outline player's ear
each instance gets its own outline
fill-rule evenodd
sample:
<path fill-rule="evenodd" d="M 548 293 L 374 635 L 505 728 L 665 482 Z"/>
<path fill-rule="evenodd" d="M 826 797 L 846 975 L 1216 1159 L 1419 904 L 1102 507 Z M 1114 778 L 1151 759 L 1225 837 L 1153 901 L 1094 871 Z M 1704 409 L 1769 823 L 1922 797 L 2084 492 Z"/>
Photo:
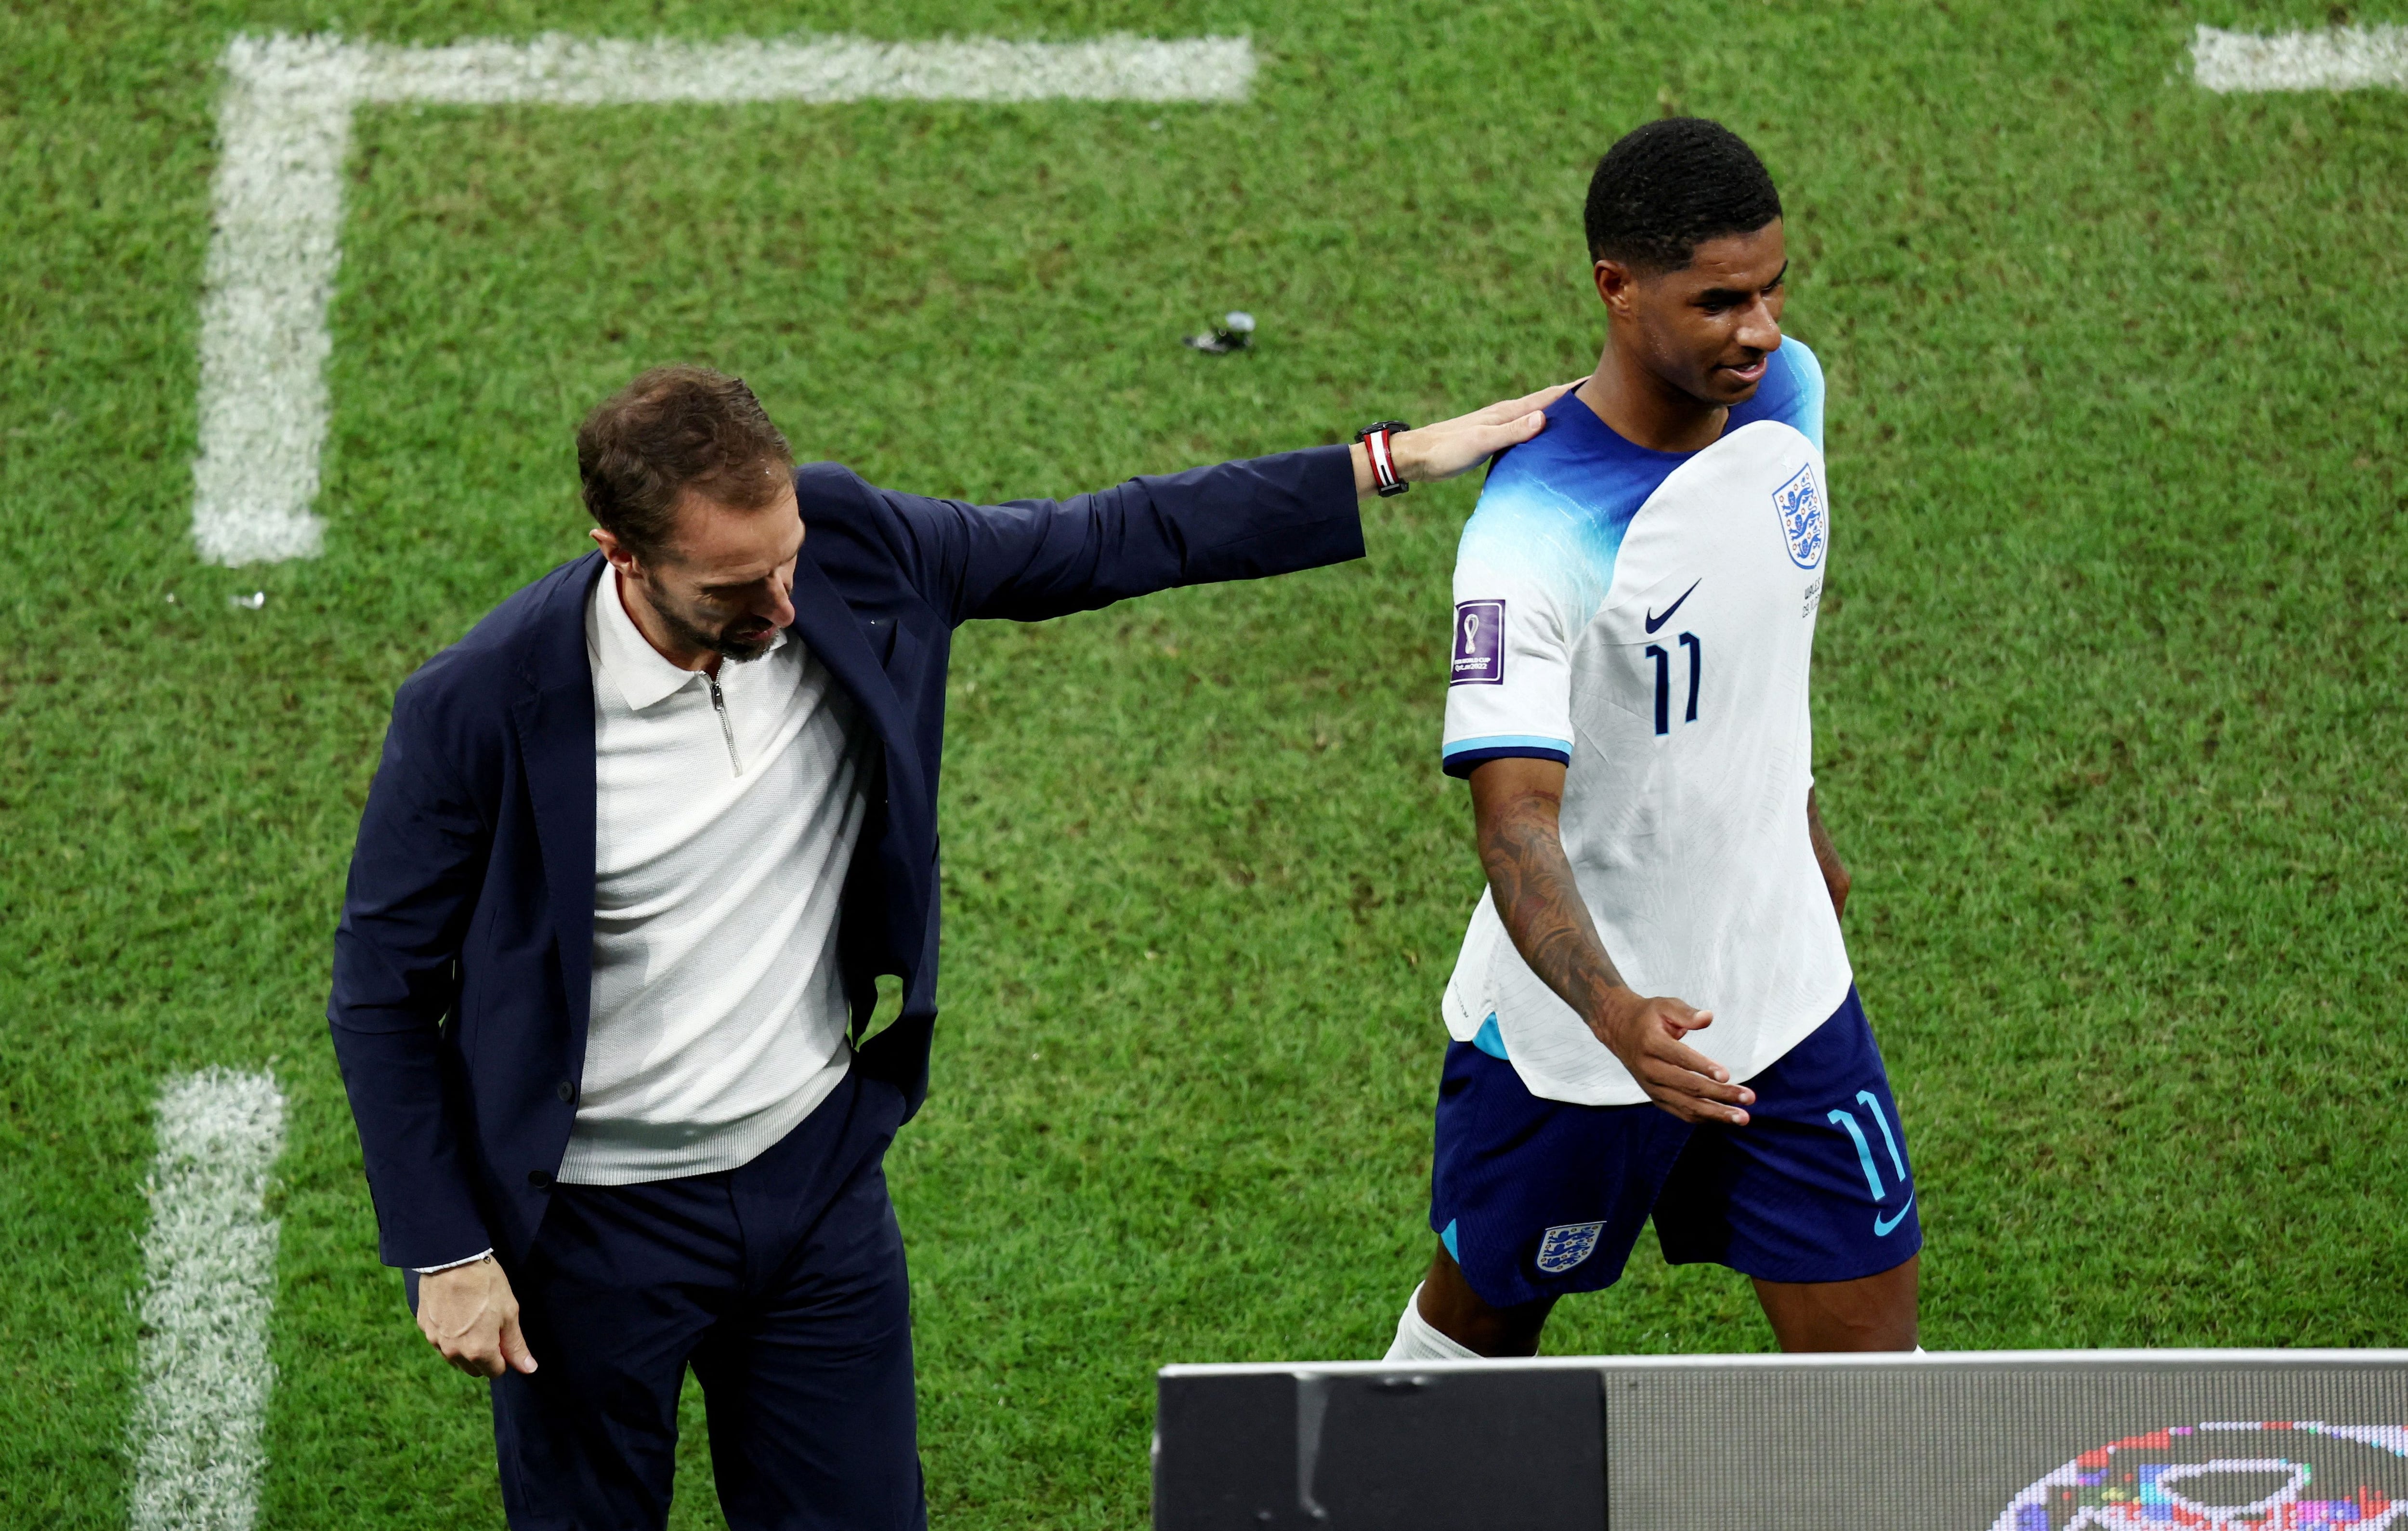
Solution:
<path fill-rule="evenodd" d="M 1630 316 L 1631 300 L 1636 278 L 1630 267 L 1621 262 L 1600 257 L 1593 263 L 1593 278 L 1599 296 L 1613 320 L 1627 320 Z"/>

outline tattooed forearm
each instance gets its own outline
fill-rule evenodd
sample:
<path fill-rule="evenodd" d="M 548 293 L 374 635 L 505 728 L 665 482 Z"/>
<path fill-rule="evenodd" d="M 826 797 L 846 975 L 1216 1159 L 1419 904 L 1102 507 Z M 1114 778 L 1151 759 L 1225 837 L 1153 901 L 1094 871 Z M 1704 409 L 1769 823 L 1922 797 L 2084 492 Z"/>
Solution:
<path fill-rule="evenodd" d="M 1473 780 L 1480 855 L 1498 914 L 1515 946 L 1535 974 L 1586 1019 L 1599 1016 L 1608 994 L 1627 988 L 1604 948 L 1560 843 L 1558 825 L 1562 768 L 1537 761 L 1499 761 L 1482 768 Z M 1499 773 L 1495 768 L 1509 765 L 1526 769 Z"/>
<path fill-rule="evenodd" d="M 1629 989 L 1603 946 L 1560 840 L 1558 820 L 1567 771 L 1562 764 L 1526 758 L 1502 758 L 1482 764 L 1470 773 L 1480 851 L 1497 911 L 1528 967 L 1575 1011 L 1656 1105 L 1684 1120 L 1746 1125 L 1753 1092 L 1730 1081 L 1727 1070 L 1681 1038 L 1712 1024 L 1713 1015 L 1673 996 L 1641 997 Z"/>

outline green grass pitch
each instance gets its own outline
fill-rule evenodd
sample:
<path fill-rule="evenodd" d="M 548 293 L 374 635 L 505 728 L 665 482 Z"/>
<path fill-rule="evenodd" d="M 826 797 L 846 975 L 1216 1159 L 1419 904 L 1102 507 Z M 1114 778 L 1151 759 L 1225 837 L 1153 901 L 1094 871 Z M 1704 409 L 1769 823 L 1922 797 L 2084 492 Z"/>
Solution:
<path fill-rule="evenodd" d="M 2222 0 L 1689 0 L 1284 6 L 1263 0 L 91 4 L 27 0 L 0 30 L 0 1523 L 71 1529 L 124 1524 L 150 1105 L 164 1076 L 213 1062 L 274 1070 L 291 1099 L 263 1526 L 499 1524 L 482 1394 L 426 1352 L 381 1267 L 321 1010 L 338 885 L 394 684 L 507 592 L 583 545 L 566 437 L 584 406 L 644 364 L 695 357 L 743 372 L 798 445 L 904 488 L 1000 498 L 1323 441 L 1387 412 L 1418 419 L 1584 371 L 1600 335 L 1576 228 L 1587 166 L 1617 133 L 1670 107 L 1725 118 L 1759 146 L 1786 190 L 1796 263 L 1787 323 L 1828 367 L 1836 535 L 1816 680 L 1821 800 L 1857 879 L 1849 941 L 1915 1145 L 1927 1229 L 1925 1336 L 1933 1348 L 2401 1342 L 2408 842 L 2408 474 L 2401 389 L 2408 294 L 2408 94 L 2211 96 L 2188 81 L 2190 28 L 2324 25 L 2326 5 Z M 1042 627 L 973 629 L 955 667 L 945 806 L 946 1004 L 932 1101 L 890 1160 L 912 1257 L 931 1506 L 949 1526 L 1112 1527 L 1143 1520 L 1152 1367 L 1166 1361 L 1376 1356 L 1421 1264 L 1439 993 L 1476 887 L 1464 792 L 1437 771 L 1448 567 L 1470 482 L 1372 507 L 1368 562 L 1275 584 L 1183 592 Z M 1264 64 L 1251 104 L 366 109 L 359 120 L 335 332 L 323 558 L 237 571 L 199 565 L 187 540 L 216 58 L 231 33 L 283 28 L 402 42 L 529 35 L 1251 36 Z M 1736 1277 L 1662 1265 L 1645 1243 L 1625 1284 L 1563 1308 L 1553 1350 L 1739 1350 L 1770 1342 Z M 1175 342 L 1229 306 L 1260 316 L 1259 352 L 1211 359 Z M 693 1410 L 677 1524 L 717 1524 Z"/>

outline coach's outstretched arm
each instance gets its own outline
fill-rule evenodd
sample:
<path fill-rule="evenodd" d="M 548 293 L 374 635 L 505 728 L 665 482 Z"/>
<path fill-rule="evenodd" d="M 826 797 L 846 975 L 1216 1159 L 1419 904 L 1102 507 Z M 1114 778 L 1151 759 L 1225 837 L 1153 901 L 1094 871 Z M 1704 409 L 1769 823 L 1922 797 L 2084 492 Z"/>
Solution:
<path fill-rule="evenodd" d="M 1359 557 L 1364 552 L 1356 501 L 1378 487 L 1365 445 L 1358 442 L 1217 464 L 1175 474 L 1132 478 L 1110 488 L 1060 500 L 1031 499 L 989 507 L 878 489 L 910 542 L 916 582 L 930 602 L 956 624 L 981 618 L 1041 620 L 1175 586 L 1283 574 Z M 1572 385 L 1567 383 L 1390 438 L 1396 469 L 1408 483 L 1457 476 L 1545 428 L 1544 408 Z"/>
<path fill-rule="evenodd" d="M 1568 768 L 1554 760 L 1505 757 L 1479 765 L 1469 773 L 1480 854 L 1498 916 L 1529 968 L 1573 1009 L 1658 1105 L 1684 1120 L 1745 1125 L 1755 1092 L 1730 1081 L 1728 1070 L 1680 1040 L 1688 1033 L 1710 1025 L 1713 1016 L 1673 997 L 1641 997 L 1626 983 L 1605 949 L 1560 843 L 1558 820 Z"/>

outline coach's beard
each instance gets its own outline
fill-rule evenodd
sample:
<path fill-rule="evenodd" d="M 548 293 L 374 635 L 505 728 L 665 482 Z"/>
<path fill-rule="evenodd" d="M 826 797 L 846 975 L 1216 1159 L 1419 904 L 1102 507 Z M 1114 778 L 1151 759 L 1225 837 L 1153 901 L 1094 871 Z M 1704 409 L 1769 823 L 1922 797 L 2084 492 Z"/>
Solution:
<path fill-rule="evenodd" d="M 771 648 L 779 628 L 758 616 L 747 616 L 712 628 L 688 619 L 683 614 L 655 606 L 655 613 L 676 639 L 688 645 L 707 649 L 737 662 L 748 662 L 763 656 Z"/>

